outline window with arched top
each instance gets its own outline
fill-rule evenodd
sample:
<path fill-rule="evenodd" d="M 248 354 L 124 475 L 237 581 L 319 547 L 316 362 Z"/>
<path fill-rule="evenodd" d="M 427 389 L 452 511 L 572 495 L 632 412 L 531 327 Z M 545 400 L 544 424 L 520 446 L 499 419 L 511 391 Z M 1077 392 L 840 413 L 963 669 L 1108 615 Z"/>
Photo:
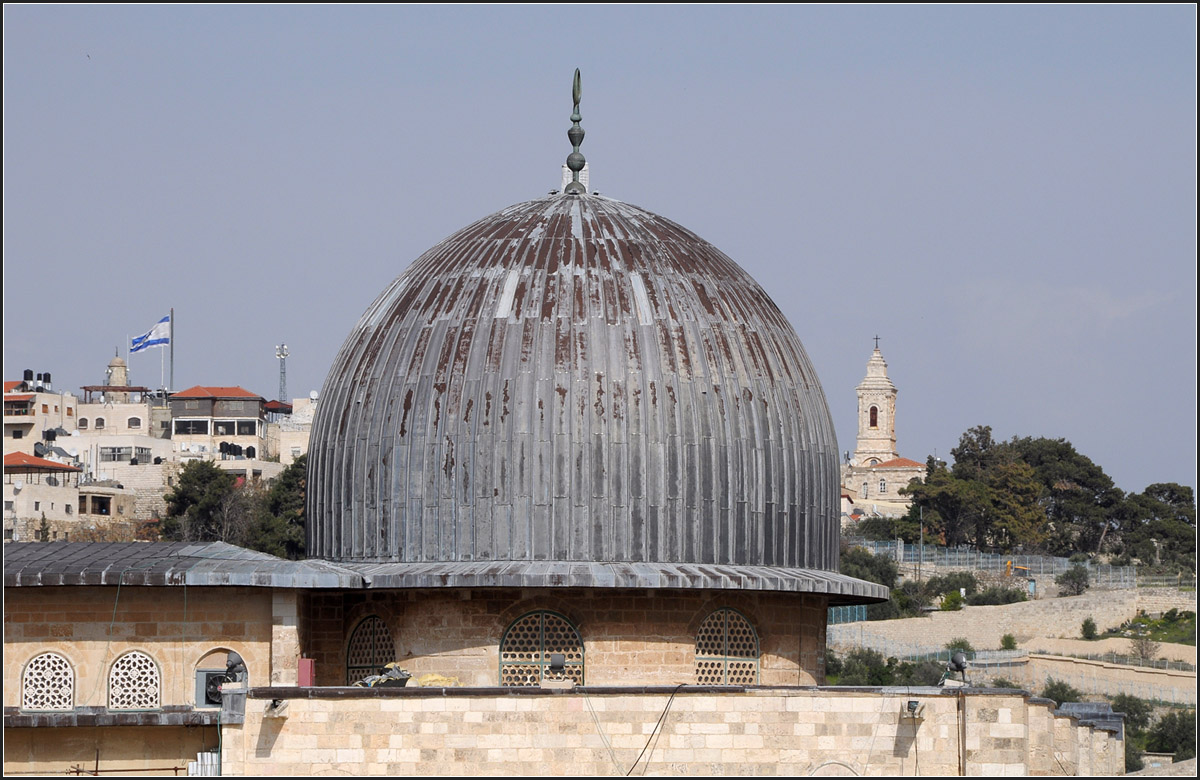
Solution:
<path fill-rule="evenodd" d="M 722 685 L 757 685 L 760 653 L 757 633 L 747 618 L 735 609 L 721 608 L 709 615 L 700 625 L 697 631 L 695 659 L 695 675 L 697 684 Z"/>
<path fill-rule="evenodd" d="M 142 421 L 139 417 L 133 416 L 135 417 L 129 417 L 127 421 L 127 429 L 140 429 Z"/>
<path fill-rule="evenodd" d="M 868 494 L 868 482 L 864 481 L 862 485 L 862 493 L 861 495 L 864 499 Z"/>
<path fill-rule="evenodd" d="M 101 430 L 105 428 L 105 420 L 101 417 L 96 417 L 94 424 L 94 430 Z"/>
<path fill-rule="evenodd" d="M 500 646 L 500 685 L 512 687 L 537 686 L 551 674 L 550 669 L 553 654 L 562 654 L 564 663 L 562 677 L 573 680 L 576 685 L 584 684 L 584 646 L 578 631 L 565 616 L 547 610 L 526 613 L 509 625 L 502 638 Z"/>
<path fill-rule="evenodd" d="M 872 405 L 869 410 L 869 427 L 874 428 L 878 428 L 878 408 Z"/>
<path fill-rule="evenodd" d="M 21 709 L 29 711 L 68 711 L 74 709 L 74 672 L 66 658 L 55 653 L 48 652 L 36 656 L 27 663 L 22 674 L 22 686 Z"/>
<path fill-rule="evenodd" d="M 79 430 L 88 430 L 89 426 L 89 419 L 85 417 L 78 418 L 77 426 Z"/>
<path fill-rule="evenodd" d="M 886 479 L 880 479 L 879 484 L 879 492 L 881 495 L 885 494 L 887 490 L 887 486 Z"/>
<path fill-rule="evenodd" d="M 384 621 L 378 616 L 372 615 L 363 619 L 355 628 L 351 635 L 347 648 L 346 684 L 351 685 L 371 675 L 378 675 L 387 663 L 395 661 L 395 646 L 389 629 Z"/>
<path fill-rule="evenodd" d="M 108 693 L 108 710 L 148 710 L 161 708 L 161 676 L 158 666 L 150 656 L 137 650 L 123 655 L 114 662 L 109 672 Z"/>

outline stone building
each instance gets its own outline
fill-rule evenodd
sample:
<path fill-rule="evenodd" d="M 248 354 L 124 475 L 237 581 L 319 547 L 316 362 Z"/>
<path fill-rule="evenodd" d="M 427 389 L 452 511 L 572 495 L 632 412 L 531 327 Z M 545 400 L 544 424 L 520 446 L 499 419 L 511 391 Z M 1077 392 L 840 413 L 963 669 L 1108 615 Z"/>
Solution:
<path fill-rule="evenodd" d="M 462 229 L 423 254 L 370 305 L 334 360 L 312 423 L 307 486 L 307 561 L 288 562 L 222 545 L 58 545 L 8 545 L 5 549 L 5 769 L 48 772 L 101 761 L 116 771 L 175 765 L 218 743 L 224 774 L 581 774 L 634 770 L 686 775 L 752 770 L 814 773 L 837 764 L 854 772 L 1011 774 L 1104 771 L 1120 765 L 1122 743 L 1113 730 L 1062 718 L 1020 692 L 823 690 L 828 606 L 886 600 L 887 588 L 839 574 L 838 449 L 822 388 L 797 335 L 763 289 L 727 256 L 685 228 L 635 206 L 591 193 L 574 176 L 559 193 L 511 206 Z M 395 660 L 416 678 L 413 688 L 347 688 Z M 226 683 L 216 702 L 205 682 L 235 655 L 244 662 L 246 679 Z M 583 169 L 577 104 L 569 168 Z"/>
<path fill-rule="evenodd" d="M 895 419 L 898 390 L 887 374 L 887 366 L 877 345 L 867 363 L 867 374 L 856 389 L 858 402 L 856 447 L 852 453 L 848 453 L 842 468 L 843 491 L 847 493 L 856 511 L 862 514 L 897 516 L 907 513 L 912 500 L 898 492 L 914 479 L 924 479 L 925 466 L 917 461 L 901 457 L 897 451 Z"/>
<path fill-rule="evenodd" d="M 53 391 L 48 373 L 34 375 L 33 370 L 25 370 L 23 380 L 4 381 L 4 452 L 23 452 L 40 457 L 47 454 L 44 449 L 59 437 L 68 435 L 75 429 L 77 398 L 69 393 Z"/>

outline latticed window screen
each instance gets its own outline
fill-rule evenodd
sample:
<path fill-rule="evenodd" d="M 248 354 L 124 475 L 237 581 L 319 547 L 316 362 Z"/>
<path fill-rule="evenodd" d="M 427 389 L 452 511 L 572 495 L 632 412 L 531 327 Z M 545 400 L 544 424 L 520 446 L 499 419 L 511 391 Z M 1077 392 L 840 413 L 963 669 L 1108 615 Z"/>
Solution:
<path fill-rule="evenodd" d="M 756 632 L 748 620 L 735 610 L 724 608 L 714 612 L 701 623 L 697 633 L 695 671 L 697 684 L 724 685 L 737 685 L 758 684 L 759 646 Z"/>
<path fill-rule="evenodd" d="M 351 685 L 371 675 L 378 675 L 385 665 L 396 660 L 395 655 L 395 647 L 389 630 L 385 622 L 377 616 L 370 616 L 359 623 L 352 634 L 347 650 L 347 661 L 346 684 Z"/>
<path fill-rule="evenodd" d="M 160 707 L 161 678 L 157 664 L 146 654 L 136 651 L 125 654 L 116 660 L 110 670 L 109 679 L 109 699 L 108 708 L 114 710 L 136 709 L 134 710 L 155 709 Z"/>
<path fill-rule="evenodd" d="M 74 706 L 74 675 L 73 670 L 66 658 L 54 653 L 44 653 L 30 660 L 24 671 L 22 681 L 22 709 L 40 711 L 55 711 L 72 710 Z"/>
<path fill-rule="evenodd" d="M 551 654 L 558 653 L 564 655 L 565 665 L 563 676 L 582 686 L 584 682 L 584 648 L 579 634 L 566 618 L 551 611 L 538 611 L 524 615 L 512 623 L 504 634 L 500 649 L 500 685 L 505 686 L 538 686 L 549 672 Z"/>

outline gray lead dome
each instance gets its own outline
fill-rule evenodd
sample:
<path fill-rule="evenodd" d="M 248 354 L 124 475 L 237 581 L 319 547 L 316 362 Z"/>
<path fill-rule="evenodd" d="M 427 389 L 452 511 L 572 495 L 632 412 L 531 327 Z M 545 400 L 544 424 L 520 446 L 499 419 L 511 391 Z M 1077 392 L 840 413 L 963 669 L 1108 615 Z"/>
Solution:
<path fill-rule="evenodd" d="M 643 209 L 597 195 L 556 195 L 508 207 L 459 231 L 425 253 L 371 304 L 340 350 L 326 381 L 313 425 L 309 460 L 308 555 L 343 562 L 417 564 L 430 577 L 491 566 L 492 573 L 519 570 L 512 562 L 579 572 L 578 564 L 695 564 L 749 578 L 811 575 L 808 583 L 779 589 L 842 592 L 855 580 L 838 576 L 837 443 L 824 395 L 798 336 L 761 287 L 728 257 L 687 229 Z M 496 575 L 489 584 L 528 583 L 528 577 Z"/>

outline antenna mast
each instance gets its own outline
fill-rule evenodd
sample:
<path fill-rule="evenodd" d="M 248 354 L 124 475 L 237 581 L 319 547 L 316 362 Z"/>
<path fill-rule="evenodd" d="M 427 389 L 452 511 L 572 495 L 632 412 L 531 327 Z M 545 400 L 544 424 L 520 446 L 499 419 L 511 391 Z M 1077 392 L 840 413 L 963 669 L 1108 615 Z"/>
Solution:
<path fill-rule="evenodd" d="M 289 354 L 287 344 L 276 345 L 276 357 L 280 360 L 279 375 L 279 392 L 278 399 L 281 404 L 287 404 L 286 396 L 287 392 L 286 385 L 286 359 Z"/>

